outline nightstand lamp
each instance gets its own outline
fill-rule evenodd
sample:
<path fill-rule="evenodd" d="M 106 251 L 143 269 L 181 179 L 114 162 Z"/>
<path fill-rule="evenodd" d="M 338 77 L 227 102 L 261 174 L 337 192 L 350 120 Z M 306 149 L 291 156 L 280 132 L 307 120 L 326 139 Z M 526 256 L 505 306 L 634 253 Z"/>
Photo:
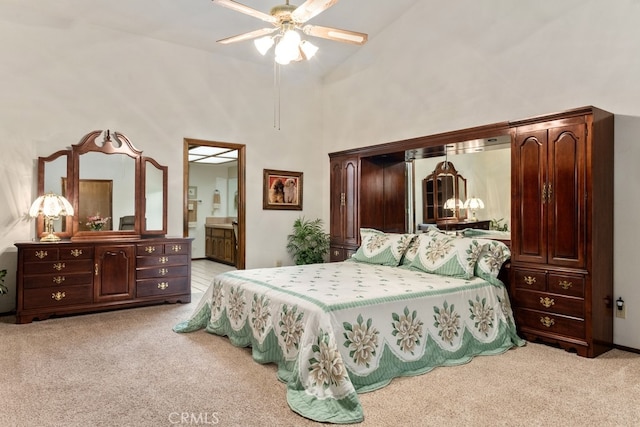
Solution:
<path fill-rule="evenodd" d="M 484 204 L 482 200 L 476 197 L 473 197 L 468 199 L 464 202 L 463 207 L 465 209 L 471 209 L 472 213 L 472 217 L 470 221 L 478 221 L 477 217 L 476 216 L 476 211 L 479 209 L 484 209 Z"/>
<path fill-rule="evenodd" d="M 53 233 L 53 227 L 52 222 L 62 216 L 73 216 L 74 210 L 71 204 L 65 197 L 52 193 L 48 193 L 38 197 L 32 205 L 29 211 L 29 216 L 35 218 L 42 214 L 44 218 L 45 235 L 39 240 L 49 242 L 55 242 L 61 239 Z"/>

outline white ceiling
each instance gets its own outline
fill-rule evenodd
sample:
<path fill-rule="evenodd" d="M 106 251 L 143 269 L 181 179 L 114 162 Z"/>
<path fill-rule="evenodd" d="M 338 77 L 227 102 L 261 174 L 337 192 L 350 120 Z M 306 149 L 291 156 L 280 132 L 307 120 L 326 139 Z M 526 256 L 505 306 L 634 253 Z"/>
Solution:
<path fill-rule="evenodd" d="M 252 62 L 269 62 L 274 56 L 263 57 L 257 53 L 252 42 L 248 41 L 227 45 L 216 43 L 219 39 L 262 28 L 270 25 L 258 19 L 217 5 L 208 0 L 62 0 L 54 1 L 32 0 L 0 0 L 0 20 L 20 25 L 61 29 L 69 29 L 76 25 L 89 25 L 147 37 Z M 370 42 L 386 27 L 409 9 L 417 0 L 342 0 L 310 21 L 308 23 L 368 33 Z M 315 69 L 320 75 L 328 72 L 358 50 L 367 47 L 308 37 L 321 49 L 312 60 L 317 62 Z M 284 4 L 285 0 L 240 0 L 240 3 L 266 13 L 275 5 Z M 305 0 L 292 0 L 291 4 L 300 5 Z"/>

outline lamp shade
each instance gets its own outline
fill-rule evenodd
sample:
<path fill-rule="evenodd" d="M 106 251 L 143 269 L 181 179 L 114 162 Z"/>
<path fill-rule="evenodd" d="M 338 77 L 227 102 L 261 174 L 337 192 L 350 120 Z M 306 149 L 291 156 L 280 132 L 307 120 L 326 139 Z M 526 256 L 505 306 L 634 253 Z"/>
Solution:
<path fill-rule="evenodd" d="M 38 197 L 33 203 L 29 211 L 29 216 L 34 218 L 42 214 L 44 218 L 45 235 L 39 240 L 49 242 L 56 242 L 60 240 L 59 236 L 55 235 L 53 231 L 53 219 L 56 219 L 60 216 L 73 216 L 74 210 L 72 206 L 65 197 L 52 193 L 48 193 Z"/>
<path fill-rule="evenodd" d="M 71 216 L 74 214 L 74 210 L 71 204 L 65 197 L 52 193 L 48 193 L 38 197 L 33 203 L 29 211 L 29 217 L 36 217 L 41 214 L 50 218 L 56 218 L 60 216 Z"/>
<path fill-rule="evenodd" d="M 484 209 L 484 203 L 481 199 L 474 197 L 467 199 L 464 203 L 463 207 L 466 209 L 470 209 L 474 210 L 479 209 Z"/>
<path fill-rule="evenodd" d="M 454 198 L 450 198 L 445 201 L 444 205 L 444 209 L 454 210 L 457 208 L 463 208 L 463 202 L 459 199 Z"/>

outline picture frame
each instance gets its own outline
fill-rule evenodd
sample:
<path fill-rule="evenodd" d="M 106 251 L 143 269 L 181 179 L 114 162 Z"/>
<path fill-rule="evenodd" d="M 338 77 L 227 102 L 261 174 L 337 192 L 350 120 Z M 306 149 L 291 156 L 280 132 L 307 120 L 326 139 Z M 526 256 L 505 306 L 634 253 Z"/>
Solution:
<path fill-rule="evenodd" d="M 188 189 L 188 199 L 197 199 L 197 186 L 189 186 Z"/>
<path fill-rule="evenodd" d="M 263 172 L 263 209 L 268 210 L 302 210 L 303 202 L 303 172 L 298 172 L 264 169 Z"/>

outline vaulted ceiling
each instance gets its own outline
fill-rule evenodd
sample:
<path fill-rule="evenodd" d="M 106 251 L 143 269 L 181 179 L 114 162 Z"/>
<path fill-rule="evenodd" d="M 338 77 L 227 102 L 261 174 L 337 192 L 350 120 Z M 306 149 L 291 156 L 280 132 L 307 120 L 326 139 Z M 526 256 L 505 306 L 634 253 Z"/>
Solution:
<path fill-rule="evenodd" d="M 272 55 L 260 56 L 250 40 L 229 45 L 215 43 L 220 39 L 269 26 L 260 20 L 217 5 L 208 0 L 63 0 L 53 2 L 14 0 L 0 0 L 0 20 L 19 25 L 60 29 L 69 29 L 76 25 L 88 25 L 142 36 L 252 62 L 268 62 L 274 59 Z M 419 0 L 341 0 L 327 10 L 310 20 L 310 24 L 327 26 L 367 33 L 370 41 L 375 39 L 383 30 Z M 328 72 L 358 50 L 366 47 L 309 37 L 321 49 L 312 60 L 318 64 L 313 68 L 319 75 Z M 275 5 L 284 4 L 285 0 L 238 0 L 242 4 L 266 13 Z M 290 4 L 301 5 L 305 0 L 292 0 Z"/>

